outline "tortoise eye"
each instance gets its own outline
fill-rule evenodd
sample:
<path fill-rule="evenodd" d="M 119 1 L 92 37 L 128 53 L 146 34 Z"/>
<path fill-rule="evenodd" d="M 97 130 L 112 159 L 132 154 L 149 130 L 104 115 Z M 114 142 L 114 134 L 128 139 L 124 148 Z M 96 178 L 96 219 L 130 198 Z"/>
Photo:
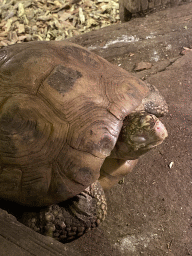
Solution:
<path fill-rule="evenodd" d="M 146 141 L 146 139 L 144 137 L 140 136 L 133 136 L 132 141 L 139 143 L 142 143 Z"/>

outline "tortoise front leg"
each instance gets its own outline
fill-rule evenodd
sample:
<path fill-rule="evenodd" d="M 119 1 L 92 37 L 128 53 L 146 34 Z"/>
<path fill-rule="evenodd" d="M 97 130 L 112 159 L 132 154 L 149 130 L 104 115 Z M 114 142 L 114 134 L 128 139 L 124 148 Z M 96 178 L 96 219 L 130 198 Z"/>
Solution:
<path fill-rule="evenodd" d="M 105 191 L 109 189 L 115 185 L 126 175 L 133 170 L 138 161 L 139 160 L 126 160 L 111 158 L 107 157 L 109 158 L 106 158 L 101 168 L 101 174 L 99 180 L 99 181 Z"/>

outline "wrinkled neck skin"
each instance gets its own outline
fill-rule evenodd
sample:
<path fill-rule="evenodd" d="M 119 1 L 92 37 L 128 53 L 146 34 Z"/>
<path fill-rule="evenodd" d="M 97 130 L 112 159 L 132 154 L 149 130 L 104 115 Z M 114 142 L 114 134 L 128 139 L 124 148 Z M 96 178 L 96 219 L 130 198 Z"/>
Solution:
<path fill-rule="evenodd" d="M 168 106 L 164 98 L 160 93 L 158 89 L 154 86 L 148 83 L 146 83 L 149 89 L 149 93 L 147 97 L 142 100 L 141 104 L 137 107 L 136 112 L 139 112 L 144 111 L 150 114 L 152 114 L 156 116 L 157 117 L 161 117 L 167 114 L 168 112 Z"/>

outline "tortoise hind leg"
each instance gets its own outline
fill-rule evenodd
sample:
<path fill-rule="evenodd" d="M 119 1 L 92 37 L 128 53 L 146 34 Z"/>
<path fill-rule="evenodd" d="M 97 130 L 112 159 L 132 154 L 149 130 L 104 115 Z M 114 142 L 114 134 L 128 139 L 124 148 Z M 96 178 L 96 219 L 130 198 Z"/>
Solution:
<path fill-rule="evenodd" d="M 55 204 L 48 207 L 39 209 L 35 212 L 28 212 L 24 213 L 20 221 L 27 226 L 44 235 L 50 236 L 64 243 L 68 242 L 77 238 L 81 236 L 88 231 L 99 225 L 105 218 L 107 211 L 107 206 L 105 197 L 104 192 L 99 182 L 97 181 L 91 185 L 84 191 L 78 195 L 66 201 L 59 204 Z"/>

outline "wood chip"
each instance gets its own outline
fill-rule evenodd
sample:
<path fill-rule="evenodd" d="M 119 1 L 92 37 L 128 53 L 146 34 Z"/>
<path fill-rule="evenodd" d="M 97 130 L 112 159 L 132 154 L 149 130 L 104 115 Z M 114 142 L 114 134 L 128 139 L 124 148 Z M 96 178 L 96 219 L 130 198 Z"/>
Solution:
<path fill-rule="evenodd" d="M 18 11 L 17 16 L 20 17 L 25 13 L 23 4 L 20 2 L 18 4 Z"/>
<path fill-rule="evenodd" d="M 19 24 L 18 29 L 18 34 L 21 34 L 25 32 L 25 28 L 24 24 Z"/>
<path fill-rule="evenodd" d="M 0 35 L 1 39 L 0 47 L 12 44 L 12 43 L 35 40 L 63 40 L 66 38 L 87 32 L 94 29 L 99 29 L 112 23 L 116 23 L 120 22 L 118 11 L 118 0 L 48 0 L 44 1 L 40 0 L 27 0 L 23 1 L 7 0 L 0 0 Z"/>

